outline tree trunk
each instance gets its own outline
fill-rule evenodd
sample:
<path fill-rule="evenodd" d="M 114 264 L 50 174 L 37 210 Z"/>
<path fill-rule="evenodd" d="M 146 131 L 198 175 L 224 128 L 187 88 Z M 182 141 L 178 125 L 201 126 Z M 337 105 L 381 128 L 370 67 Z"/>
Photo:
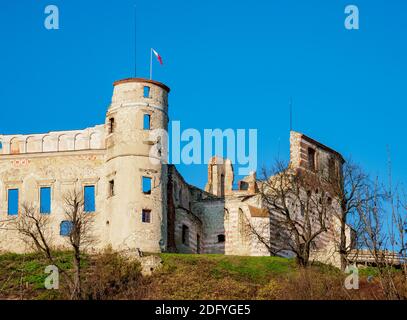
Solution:
<path fill-rule="evenodd" d="M 80 264 L 81 260 L 80 255 L 80 251 L 75 249 L 74 256 L 74 287 L 72 293 L 72 299 L 76 300 L 80 300 L 82 295 L 81 288 L 81 269 Z"/>

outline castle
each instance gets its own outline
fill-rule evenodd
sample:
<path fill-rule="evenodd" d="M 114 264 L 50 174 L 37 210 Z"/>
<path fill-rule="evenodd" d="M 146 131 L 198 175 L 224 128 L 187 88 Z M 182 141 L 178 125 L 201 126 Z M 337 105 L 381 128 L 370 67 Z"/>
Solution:
<path fill-rule="evenodd" d="M 262 207 L 257 188 L 256 173 L 251 174 L 238 182 L 237 190 L 233 189 L 234 174 L 231 162 L 217 157 L 212 158 L 208 167 L 208 181 L 204 190 L 189 185 L 173 165 L 163 164 L 157 156 L 157 161 L 151 161 L 151 148 L 155 148 L 165 155 L 167 146 L 158 139 L 151 139 L 149 132 L 154 129 L 168 130 L 168 96 L 170 89 L 161 82 L 137 78 L 115 81 L 112 101 L 107 111 L 105 124 L 77 131 L 50 132 L 46 134 L 18 135 L 0 135 L 0 220 L 18 219 L 21 203 L 30 203 L 37 207 L 40 214 L 45 214 L 49 216 L 55 246 L 64 246 L 69 221 L 65 221 L 62 203 L 64 193 L 73 188 L 83 190 L 85 201 L 85 209 L 94 219 L 94 233 L 98 241 L 95 249 L 110 246 L 114 249 L 138 248 L 146 252 L 217 253 L 232 255 L 271 255 L 266 246 L 247 232 L 246 219 L 267 238 L 276 234 L 279 226 L 274 225 L 269 213 Z M 342 155 L 301 133 L 290 131 L 290 162 L 293 167 L 327 166 L 333 163 L 339 170 L 343 163 Z M 13 230 L 0 230 L 0 251 L 24 252 L 28 250 L 27 246 Z M 337 255 L 334 241 L 335 227 L 324 236 L 322 251 L 324 258 Z M 332 224 L 336 223 L 332 217 Z"/>

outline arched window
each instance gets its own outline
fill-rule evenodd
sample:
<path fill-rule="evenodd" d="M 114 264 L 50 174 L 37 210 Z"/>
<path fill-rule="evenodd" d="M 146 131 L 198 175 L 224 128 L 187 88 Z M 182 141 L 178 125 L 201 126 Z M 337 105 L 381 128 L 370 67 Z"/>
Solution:
<path fill-rule="evenodd" d="M 17 138 L 13 138 L 10 142 L 10 148 L 11 154 L 19 154 L 20 152 L 20 143 L 18 139 Z"/>

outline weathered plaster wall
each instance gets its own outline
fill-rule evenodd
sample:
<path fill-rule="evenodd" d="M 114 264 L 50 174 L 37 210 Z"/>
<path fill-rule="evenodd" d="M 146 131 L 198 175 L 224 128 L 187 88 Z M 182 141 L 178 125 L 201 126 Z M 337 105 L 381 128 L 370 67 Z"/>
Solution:
<path fill-rule="evenodd" d="M 64 205 L 63 198 L 66 193 L 76 189 L 82 189 L 86 185 L 95 185 L 96 212 L 92 214 L 94 218 L 94 233 L 97 240 L 96 248 L 109 240 L 106 233 L 107 229 L 105 225 L 106 216 L 104 209 L 104 200 L 106 196 L 106 179 L 104 179 L 104 151 L 82 151 L 76 152 L 28 155 L 2 156 L 0 160 L 0 204 L 0 220 L 7 220 L 19 217 L 8 216 L 8 189 L 19 188 L 19 207 L 25 202 L 39 208 L 40 187 L 51 187 L 51 214 L 49 215 L 51 230 L 53 236 L 52 243 L 56 246 L 62 246 L 66 244 L 65 238 L 59 235 L 59 226 L 64 217 Z M 21 252 L 26 249 L 25 244 L 20 241 L 20 237 L 16 232 L 8 230 L 0 230 L 0 250 Z"/>

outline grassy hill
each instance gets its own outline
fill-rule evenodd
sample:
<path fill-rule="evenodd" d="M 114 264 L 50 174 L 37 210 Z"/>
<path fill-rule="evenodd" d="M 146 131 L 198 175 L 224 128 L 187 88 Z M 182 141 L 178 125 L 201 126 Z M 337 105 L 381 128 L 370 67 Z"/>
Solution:
<path fill-rule="evenodd" d="M 361 273 L 360 290 L 345 290 L 343 285 L 345 276 L 337 269 L 319 263 L 306 270 L 296 267 L 294 260 L 276 257 L 246 257 L 215 255 L 196 255 L 162 254 L 163 266 L 150 277 L 141 277 L 140 266 L 137 262 L 126 259 L 116 253 L 110 251 L 96 256 L 84 256 L 82 264 L 83 292 L 85 299 L 268 299 L 371 299 L 380 298 L 379 284 L 371 276 L 367 282 L 367 276 L 375 275 L 373 269 L 364 269 Z M 0 299 L 65 299 L 69 297 L 67 280 L 61 275 L 60 290 L 45 290 L 44 281 L 47 275 L 43 272 L 48 262 L 37 254 L 2 254 L 0 258 Z M 56 257 L 58 266 L 69 274 L 71 267 L 71 252 L 57 252 Z"/>

